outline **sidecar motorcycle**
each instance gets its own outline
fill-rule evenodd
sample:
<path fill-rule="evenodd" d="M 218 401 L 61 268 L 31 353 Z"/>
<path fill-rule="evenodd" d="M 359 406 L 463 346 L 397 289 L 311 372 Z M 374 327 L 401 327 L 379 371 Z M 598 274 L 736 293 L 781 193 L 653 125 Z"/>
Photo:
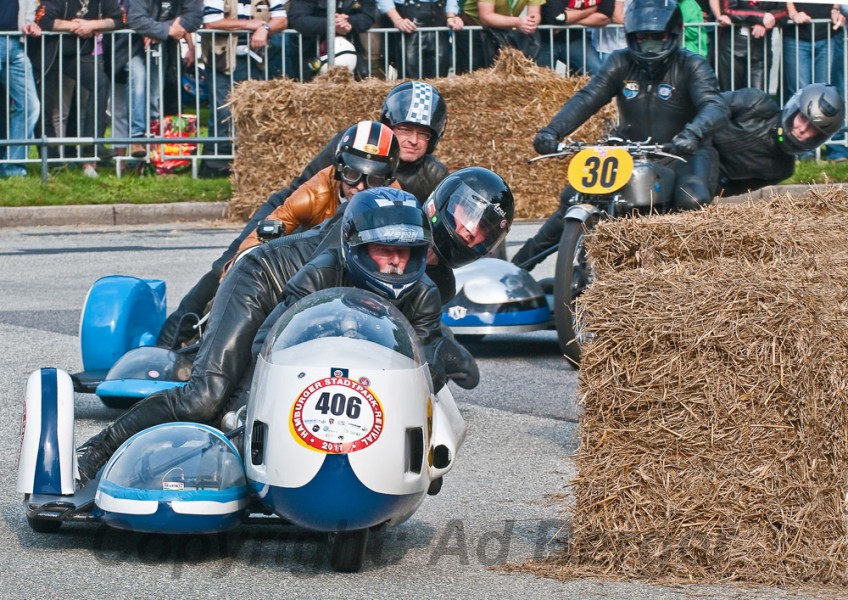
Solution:
<path fill-rule="evenodd" d="M 503 260 L 483 259 L 456 270 L 457 294 L 453 301 L 445 305 L 442 320 L 456 335 L 476 337 L 493 333 L 512 333 L 555 328 L 562 353 L 571 364 L 578 367 L 580 360 L 580 344 L 592 335 L 575 320 L 575 301 L 592 282 L 593 275 L 585 250 L 584 237 L 600 220 L 631 214 L 667 213 L 672 207 L 675 178 L 674 171 L 662 161 L 684 160 L 663 151 L 661 145 L 610 138 L 605 145 L 588 146 L 582 143 L 562 143 L 556 153 L 537 157 L 531 161 L 574 155 L 568 166 L 568 182 L 576 191 L 564 216 L 564 225 L 559 244 L 531 259 L 533 263 L 558 251 L 553 282 L 536 282 L 528 272 Z"/>
<path fill-rule="evenodd" d="M 436 394 L 414 330 L 397 309 L 369 291 L 335 288 L 308 296 L 291 307 L 277 322 L 258 358 L 248 405 L 229 418 L 237 426 L 230 432 L 195 423 L 168 423 L 144 430 L 123 443 L 96 477 L 79 489 L 75 481 L 74 420 L 74 385 L 68 373 L 48 368 L 33 372 L 28 381 L 22 426 L 17 491 L 23 494 L 27 521 L 36 532 L 54 532 L 66 521 L 101 522 L 118 529 L 158 533 L 211 533 L 229 530 L 249 521 L 286 523 L 331 535 L 330 563 L 336 571 L 355 572 L 362 567 L 369 532 L 379 527 L 398 525 L 412 516 L 428 494 L 438 493 L 443 476 L 451 469 L 467 428 L 446 386 Z"/>

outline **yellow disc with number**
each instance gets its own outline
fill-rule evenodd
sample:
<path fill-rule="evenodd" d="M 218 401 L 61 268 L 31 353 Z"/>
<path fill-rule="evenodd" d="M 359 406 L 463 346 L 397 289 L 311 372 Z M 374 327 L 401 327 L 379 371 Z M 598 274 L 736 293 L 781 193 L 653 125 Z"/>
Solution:
<path fill-rule="evenodd" d="M 629 180 L 632 174 L 634 162 L 632 157 L 624 148 L 600 146 L 588 148 L 580 151 L 572 158 L 568 168 L 568 180 L 571 186 L 581 193 L 590 194 L 602 194 L 615 192 L 624 186 Z"/>

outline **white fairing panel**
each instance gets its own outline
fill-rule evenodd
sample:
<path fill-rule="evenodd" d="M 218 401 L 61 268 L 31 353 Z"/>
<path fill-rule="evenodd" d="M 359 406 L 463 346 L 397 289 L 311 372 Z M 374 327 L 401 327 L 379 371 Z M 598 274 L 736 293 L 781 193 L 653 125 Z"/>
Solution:
<path fill-rule="evenodd" d="M 74 393 L 72 380 L 68 373 L 59 369 L 40 369 L 30 374 L 27 383 L 21 430 L 21 442 L 19 454 L 17 492 L 27 494 L 38 493 L 73 494 L 75 490 L 75 455 L 73 442 L 74 430 Z"/>
<path fill-rule="evenodd" d="M 452 467 L 459 448 L 464 441 L 467 430 L 467 426 L 448 387 L 444 386 L 435 397 L 433 408 L 433 437 L 431 447 L 442 445 L 448 448 L 450 455 L 450 462 L 445 468 L 430 467 L 430 477 L 434 479 L 447 473 Z"/>
<path fill-rule="evenodd" d="M 412 359 L 365 340 L 342 338 L 319 338 L 272 354 L 273 365 L 259 357 L 248 412 L 248 437 L 252 434 L 253 423 L 258 420 L 268 426 L 263 465 L 247 464 L 248 479 L 279 487 L 300 487 L 307 484 L 320 469 L 327 454 L 346 454 L 357 477 L 369 488 L 382 493 L 405 494 L 425 490 L 430 482 L 426 466 L 415 465 L 410 469 L 407 442 L 407 428 L 421 428 L 423 445 L 428 441 L 427 405 L 430 392 L 429 376 L 426 365 L 417 367 Z M 385 369 L 374 369 L 373 365 L 383 365 Z M 322 364 L 327 366 L 297 366 Z M 427 458 L 422 448 L 421 457 Z"/>

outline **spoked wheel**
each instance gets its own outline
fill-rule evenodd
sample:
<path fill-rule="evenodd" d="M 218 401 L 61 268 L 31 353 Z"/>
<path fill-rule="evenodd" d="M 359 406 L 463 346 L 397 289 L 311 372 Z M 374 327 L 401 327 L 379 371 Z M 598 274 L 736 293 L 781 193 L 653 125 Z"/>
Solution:
<path fill-rule="evenodd" d="M 360 571 L 364 561 L 369 530 L 364 528 L 359 530 L 343 531 L 330 534 L 331 550 L 330 562 L 333 569 L 338 572 L 346 572 L 351 573 Z"/>
<path fill-rule="evenodd" d="M 556 273 L 554 289 L 554 319 L 561 351 L 574 366 L 578 368 L 580 361 L 579 339 L 575 316 L 575 299 L 591 284 L 592 272 L 588 263 L 584 241 L 584 234 L 598 222 L 594 217 L 585 223 L 577 220 L 565 220 L 560 242 L 556 265 Z"/>

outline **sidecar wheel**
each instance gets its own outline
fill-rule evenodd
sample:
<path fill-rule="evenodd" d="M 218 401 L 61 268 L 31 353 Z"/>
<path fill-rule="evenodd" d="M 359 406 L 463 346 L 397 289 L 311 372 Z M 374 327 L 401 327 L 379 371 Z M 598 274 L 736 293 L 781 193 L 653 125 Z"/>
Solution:
<path fill-rule="evenodd" d="M 125 410 L 131 407 L 141 399 L 137 398 L 108 396 L 102 396 L 104 397 L 99 397 L 103 404 L 109 408 Z"/>
<path fill-rule="evenodd" d="M 62 521 L 57 520 L 27 517 L 27 521 L 32 530 L 38 533 L 54 533 L 58 531 L 62 525 Z"/>
<path fill-rule="evenodd" d="M 596 224 L 597 220 L 593 219 L 585 223 L 575 220 L 566 220 L 560 242 L 556 265 L 554 289 L 554 320 L 560 347 L 566 358 L 575 368 L 579 367 L 581 354 L 575 316 L 575 300 L 591 282 L 592 273 L 588 263 L 584 242 L 584 234 Z"/>
<path fill-rule="evenodd" d="M 337 532 L 330 535 L 331 545 L 331 555 L 330 560 L 332 568 L 338 572 L 354 573 L 361 570 L 364 561 L 369 529 Z"/>

